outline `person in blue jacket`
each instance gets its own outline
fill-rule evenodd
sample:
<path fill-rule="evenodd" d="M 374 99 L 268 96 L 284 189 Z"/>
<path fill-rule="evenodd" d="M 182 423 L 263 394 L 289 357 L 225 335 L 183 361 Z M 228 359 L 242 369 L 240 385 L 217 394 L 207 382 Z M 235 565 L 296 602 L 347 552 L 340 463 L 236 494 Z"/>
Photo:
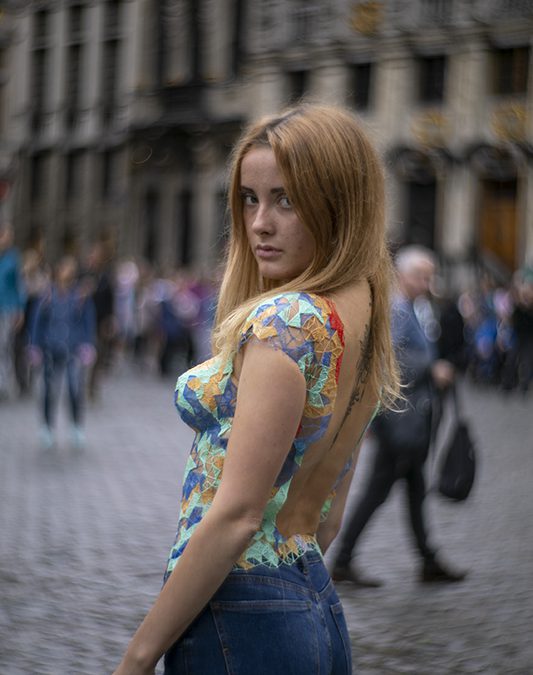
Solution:
<path fill-rule="evenodd" d="M 14 392 L 15 384 L 14 353 L 15 337 L 23 322 L 23 311 L 25 303 L 25 296 L 21 274 L 19 253 L 13 245 L 13 229 L 9 223 L 0 223 L 0 399 L 8 398 Z"/>
<path fill-rule="evenodd" d="M 72 444 L 79 449 L 85 442 L 82 426 L 82 418 L 85 386 L 84 371 L 95 359 L 96 320 L 93 302 L 77 283 L 78 266 L 76 260 L 70 256 L 64 256 L 56 266 L 53 282 L 38 304 L 35 313 L 31 338 L 31 359 L 34 364 L 42 363 L 43 368 L 44 390 L 42 409 L 44 424 L 42 431 L 42 446 L 50 450 L 55 444 L 53 429 L 56 408 L 62 378 L 66 372 L 72 427 Z"/>

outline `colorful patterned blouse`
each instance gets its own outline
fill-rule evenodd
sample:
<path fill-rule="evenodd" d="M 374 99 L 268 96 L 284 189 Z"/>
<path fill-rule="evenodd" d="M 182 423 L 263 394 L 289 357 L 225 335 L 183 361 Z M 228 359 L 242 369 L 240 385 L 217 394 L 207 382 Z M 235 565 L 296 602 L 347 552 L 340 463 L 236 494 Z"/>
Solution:
<path fill-rule="evenodd" d="M 302 420 L 290 451 L 272 490 L 261 526 L 236 564 L 236 568 L 247 568 L 260 564 L 276 567 L 283 563 L 291 563 L 309 549 L 319 550 L 315 537 L 310 535 L 296 535 L 286 538 L 276 529 L 276 517 L 287 497 L 292 478 L 298 470 L 307 449 L 322 437 L 326 430 L 333 410 L 344 346 L 343 327 L 333 305 L 326 299 L 315 294 L 294 292 L 277 295 L 257 306 L 244 323 L 238 349 L 254 338 L 285 352 L 298 366 L 306 381 L 306 399 Z M 218 355 L 181 375 L 177 381 L 175 402 L 181 418 L 197 432 L 186 467 L 176 540 L 169 557 L 167 575 L 172 571 L 195 529 L 210 506 L 219 484 L 234 414 L 238 384 L 232 379 L 233 359 L 223 360 Z M 323 515 L 328 514 L 330 499 L 323 508 Z"/>

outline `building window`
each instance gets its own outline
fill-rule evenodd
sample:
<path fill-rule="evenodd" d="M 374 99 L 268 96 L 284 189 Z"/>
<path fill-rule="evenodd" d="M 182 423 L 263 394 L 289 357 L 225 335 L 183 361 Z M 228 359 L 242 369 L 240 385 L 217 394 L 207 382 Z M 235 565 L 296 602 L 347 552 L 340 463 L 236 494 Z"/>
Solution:
<path fill-rule="evenodd" d="M 118 61 L 120 42 L 117 40 L 109 40 L 104 43 L 103 55 L 102 96 L 103 107 L 102 114 L 104 124 L 109 124 L 114 116 L 116 101 L 116 91 L 118 76 Z"/>
<path fill-rule="evenodd" d="M 68 202 L 80 195 L 82 183 L 82 167 L 83 153 L 79 149 L 66 155 L 65 168 L 65 200 Z"/>
<path fill-rule="evenodd" d="M 144 257 L 148 262 L 152 263 L 156 262 L 156 258 L 158 243 L 158 235 L 160 202 L 158 193 L 154 189 L 150 189 L 146 192 L 145 199 L 145 226 Z"/>
<path fill-rule="evenodd" d="M 45 94 L 47 85 L 48 53 L 47 49 L 50 36 L 50 13 L 46 10 L 35 12 L 33 19 L 33 51 L 31 55 L 31 82 L 32 114 L 30 123 L 33 132 L 38 132 L 42 127 L 45 104 Z"/>
<path fill-rule="evenodd" d="M 86 11 L 84 6 L 78 4 L 70 7 L 68 13 L 68 29 L 69 43 L 67 51 L 65 81 L 66 87 L 65 102 L 66 112 L 65 123 L 67 128 L 71 129 L 76 126 L 81 106 L 81 94 L 83 83 L 82 61 L 83 55 L 83 34 L 85 26 Z"/>
<path fill-rule="evenodd" d="M 34 13 L 34 20 L 33 41 L 34 47 L 40 47 L 44 46 L 49 38 L 50 20 L 50 13 L 46 10 L 42 10 Z"/>
<path fill-rule="evenodd" d="M 370 106 L 371 81 L 372 75 L 372 63 L 361 63 L 350 66 L 349 76 L 348 95 L 349 104 L 358 110 L 367 110 Z"/>
<path fill-rule="evenodd" d="M 178 265 L 185 267 L 190 264 L 192 257 L 192 193 L 190 189 L 185 189 L 178 195 L 178 209 L 177 207 L 178 222 L 177 259 Z"/>
<path fill-rule="evenodd" d="M 107 200 L 111 198 L 115 195 L 117 190 L 118 165 L 118 152 L 115 150 L 107 150 L 102 153 L 101 162 L 101 196 L 103 200 Z"/>
<path fill-rule="evenodd" d="M 446 62 L 446 57 L 442 55 L 438 56 L 422 57 L 418 59 L 419 90 L 419 101 L 422 103 L 440 103 L 444 100 L 445 88 Z"/>
<path fill-rule="evenodd" d="M 233 29 L 231 47 L 231 53 L 230 70 L 232 76 L 237 76 L 240 71 L 244 54 L 244 23 L 243 19 L 244 11 L 244 0 L 235 0 L 234 4 Z"/>
<path fill-rule="evenodd" d="M 499 95 L 522 95 L 527 93 L 529 73 L 530 49 L 529 47 L 512 48 L 498 49 L 493 52 L 493 93 Z"/>
<path fill-rule="evenodd" d="M 79 43 L 68 46 L 66 81 L 66 124 L 69 129 L 73 127 L 77 124 L 80 107 L 80 87 L 82 59 L 82 47 Z"/>
<path fill-rule="evenodd" d="M 85 14 L 85 8 L 81 5 L 72 5 L 69 10 L 69 37 L 70 41 L 77 42 L 81 41 L 83 37 Z"/>
<path fill-rule="evenodd" d="M 420 245 L 433 249 L 435 245 L 436 208 L 437 200 L 437 183 L 433 178 L 428 181 L 423 183 L 412 181 L 406 183 L 407 196 L 406 231 L 404 237 L 404 243 Z"/>
<path fill-rule="evenodd" d="M 31 158 L 30 193 L 30 201 L 33 203 L 38 202 L 45 192 L 46 168 L 46 157 L 45 153 L 38 153 Z"/>
<path fill-rule="evenodd" d="M 31 78 L 32 84 L 32 114 L 31 125 L 33 131 L 38 131 L 42 125 L 45 103 L 46 79 L 47 72 L 48 52 L 44 49 L 35 49 L 32 54 Z"/>
<path fill-rule="evenodd" d="M 295 103 L 301 100 L 307 91 L 309 76 L 309 71 L 305 70 L 288 71 L 288 82 L 289 94 L 288 98 L 290 103 Z"/>
<path fill-rule="evenodd" d="M 105 7 L 104 32 L 106 37 L 117 38 L 120 29 L 121 19 L 121 5 L 120 0 L 107 0 L 104 7 Z"/>
<path fill-rule="evenodd" d="M 121 43 L 120 34 L 123 4 L 121 0 L 107 0 L 104 5 L 104 23 L 103 27 L 104 39 L 102 55 L 101 97 L 102 103 L 102 122 L 104 126 L 108 126 L 114 120 L 117 101 L 117 89 L 120 61 Z"/>

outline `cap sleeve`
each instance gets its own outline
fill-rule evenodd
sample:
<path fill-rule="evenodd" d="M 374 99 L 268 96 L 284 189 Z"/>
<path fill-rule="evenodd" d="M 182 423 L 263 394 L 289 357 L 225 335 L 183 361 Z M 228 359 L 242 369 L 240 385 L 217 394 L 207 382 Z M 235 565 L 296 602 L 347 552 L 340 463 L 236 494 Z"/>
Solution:
<path fill-rule="evenodd" d="M 338 375 L 344 347 L 342 329 L 338 318 L 326 300 L 306 293 L 291 293 L 273 297 L 255 308 L 244 323 L 241 334 L 239 348 L 243 347 L 250 339 L 255 339 L 283 352 L 296 363 L 306 381 L 306 402 L 297 440 L 307 445 L 319 439 L 326 430 L 333 408 L 336 396 Z"/>

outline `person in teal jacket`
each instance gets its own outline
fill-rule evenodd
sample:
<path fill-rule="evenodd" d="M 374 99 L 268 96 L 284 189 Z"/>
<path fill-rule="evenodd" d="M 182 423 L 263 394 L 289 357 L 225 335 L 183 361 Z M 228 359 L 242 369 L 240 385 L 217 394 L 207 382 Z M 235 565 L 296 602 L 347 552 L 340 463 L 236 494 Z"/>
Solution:
<path fill-rule="evenodd" d="M 8 398 L 13 392 L 15 388 L 14 352 L 15 335 L 22 324 L 25 298 L 21 274 L 20 258 L 17 250 L 13 245 L 13 227 L 8 223 L 0 223 L 0 399 Z"/>

